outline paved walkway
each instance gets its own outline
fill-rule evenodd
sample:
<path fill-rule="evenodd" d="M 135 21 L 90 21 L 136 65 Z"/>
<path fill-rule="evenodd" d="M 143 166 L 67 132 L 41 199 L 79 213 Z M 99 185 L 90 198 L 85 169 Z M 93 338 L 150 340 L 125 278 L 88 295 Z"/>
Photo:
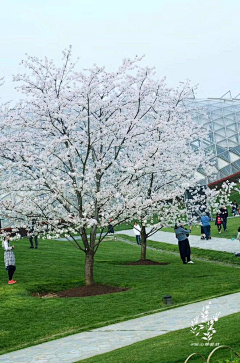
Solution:
<path fill-rule="evenodd" d="M 150 338 L 165 334 L 172 331 L 190 327 L 193 319 L 200 314 L 203 307 L 206 306 L 209 300 L 204 301 L 172 309 L 135 319 L 86 332 L 73 335 L 10 353 L 0 356 L 0 363 L 73 363 L 97 355 L 112 351 L 144 340 Z M 210 313 L 208 318 L 212 318 L 216 313 L 220 313 L 220 317 L 226 316 L 235 313 L 240 312 L 240 293 L 236 293 L 227 296 L 211 299 Z M 193 342 L 196 340 L 193 336 Z"/>
<path fill-rule="evenodd" d="M 190 247 L 195 247 L 212 250 L 229 252 L 236 253 L 240 253 L 240 242 L 234 238 L 234 242 L 231 239 L 219 238 L 214 237 L 210 240 L 201 240 L 199 236 L 193 235 L 189 235 Z M 177 240 L 174 233 L 168 232 L 164 232 L 160 231 L 149 237 L 149 241 L 150 240 L 158 242 L 163 242 L 171 244 L 177 245 Z M 115 233 L 118 234 L 123 234 L 134 237 L 134 232 L 131 230 L 124 230 Z"/>
<path fill-rule="evenodd" d="M 230 239 L 213 237 L 211 240 L 201 240 L 199 236 L 194 235 L 190 235 L 189 239 L 191 247 L 196 247 L 204 249 L 214 250 L 219 251 L 223 251 L 233 253 L 240 253 L 240 242 L 235 239 L 233 241 Z M 148 239 L 157 242 L 163 242 L 171 244 L 177 245 L 177 240 L 174 233 L 168 232 L 158 231 Z M 124 234 L 128 236 L 135 237 L 135 235 L 132 229 L 128 229 L 130 230 L 126 230 L 115 232 L 115 234 Z M 66 241 L 66 238 L 59 238 L 58 240 L 62 241 Z M 75 239 L 81 239 L 81 236 L 76 236 Z"/>

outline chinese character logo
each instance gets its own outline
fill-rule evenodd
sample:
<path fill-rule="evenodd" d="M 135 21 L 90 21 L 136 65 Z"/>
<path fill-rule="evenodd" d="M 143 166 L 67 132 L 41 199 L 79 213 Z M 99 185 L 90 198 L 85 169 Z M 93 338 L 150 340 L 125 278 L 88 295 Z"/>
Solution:
<path fill-rule="evenodd" d="M 215 314 L 215 316 L 211 317 L 210 316 L 210 308 L 211 302 L 210 302 L 204 307 L 203 308 L 201 314 L 196 316 L 192 322 L 191 327 L 191 332 L 202 342 L 199 344 L 192 344 L 194 345 L 209 346 L 207 345 L 213 346 L 214 344 L 211 341 L 213 337 L 213 336 L 216 332 L 216 330 L 214 327 L 215 322 L 218 321 L 218 316 L 219 318 L 220 313 Z M 220 343 L 216 344 L 214 345 L 219 345 L 219 344 Z"/>

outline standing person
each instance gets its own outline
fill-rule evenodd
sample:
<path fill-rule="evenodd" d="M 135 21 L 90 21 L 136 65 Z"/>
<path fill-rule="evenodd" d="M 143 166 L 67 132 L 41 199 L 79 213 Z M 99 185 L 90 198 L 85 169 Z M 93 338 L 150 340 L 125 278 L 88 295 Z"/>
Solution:
<path fill-rule="evenodd" d="M 108 229 L 108 233 L 110 234 L 114 234 L 114 229 L 112 223 L 112 219 L 109 219 Z"/>
<path fill-rule="evenodd" d="M 232 212 L 234 215 L 235 216 L 239 216 L 238 205 L 238 204 L 235 199 L 232 204 Z"/>
<path fill-rule="evenodd" d="M 113 234 L 114 236 L 114 229 L 112 223 L 113 220 L 111 219 L 109 219 L 108 230 L 108 234 Z M 114 240 L 116 240 L 116 236 L 115 235 Z"/>
<path fill-rule="evenodd" d="M 240 242 L 240 226 L 238 229 L 238 233 L 236 239 L 238 239 Z"/>
<path fill-rule="evenodd" d="M 135 235 L 136 239 L 138 245 L 141 245 L 141 228 L 137 222 L 134 223 L 133 231 Z"/>
<path fill-rule="evenodd" d="M 30 248 L 34 248 L 33 241 L 33 235 L 34 237 L 35 245 L 35 249 L 38 249 L 38 238 L 37 234 L 34 233 L 36 221 L 34 218 L 32 221 L 31 229 L 30 227 L 29 233 L 30 235 L 29 239 L 30 243 Z"/>
<path fill-rule="evenodd" d="M 14 251 L 13 252 L 14 246 L 9 246 L 10 237 L 9 235 L 5 237 L 2 243 L 2 246 L 4 250 L 4 259 L 5 267 L 8 272 L 9 279 L 8 284 L 14 284 L 17 282 L 13 280 L 13 275 L 16 269 L 16 263 Z"/>
<path fill-rule="evenodd" d="M 191 234 L 191 225 L 189 230 L 188 230 L 183 227 L 181 223 L 179 223 L 175 225 L 174 232 L 175 230 L 176 238 L 178 239 L 178 243 L 180 255 L 181 258 L 184 265 L 185 264 L 190 263 L 190 264 L 194 263 L 191 259 L 190 254 L 191 256 L 191 251 L 189 242 L 188 237 L 190 232 Z"/>
<path fill-rule="evenodd" d="M 217 226 L 219 234 L 221 233 L 221 228 L 223 221 L 221 217 L 221 213 L 220 210 L 217 214 L 215 222 L 216 227 Z"/>
<path fill-rule="evenodd" d="M 234 205 L 236 205 L 237 215 L 239 215 L 239 206 L 237 202 L 235 201 L 236 204 Z"/>
<path fill-rule="evenodd" d="M 228 211 L 226 207 L 226 206 L 223 205 L 220 209 L 221 215 L 221 217 L 223 221 L 223 227 L 224 231 L 227 231 L 227 225 Z"/>
<path fill-rule="evenodd" d="M 206 214 L 205 214 L 201 216 L 201 220 L 203 228 L 206 238 L 206 240 L 211 239 L 211 230 L 210 219 L 208 215 Z"/>

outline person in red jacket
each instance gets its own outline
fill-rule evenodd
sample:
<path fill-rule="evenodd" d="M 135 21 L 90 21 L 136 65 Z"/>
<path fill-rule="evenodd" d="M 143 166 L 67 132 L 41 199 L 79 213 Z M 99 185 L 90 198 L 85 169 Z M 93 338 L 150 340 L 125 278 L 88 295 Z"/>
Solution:
<path fill-rule="evenodd" d="M 221 227 L 223 223 L 223 220 L 221 216 L 221 212 L 219 212 L 216 217 L 215 224 L 216 226 L 217 224 L 218 231 L 220 235 L 221 232 Z"/>

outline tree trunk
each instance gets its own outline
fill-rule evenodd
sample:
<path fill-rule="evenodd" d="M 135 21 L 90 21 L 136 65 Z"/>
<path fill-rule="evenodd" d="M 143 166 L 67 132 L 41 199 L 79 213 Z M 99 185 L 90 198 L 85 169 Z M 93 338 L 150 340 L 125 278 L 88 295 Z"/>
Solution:
<path fill-rule="evenodd" d="M 146 260 L 146 250 L 147 242 L 146 227 L 144 226 L 142 226 L 141 231 L 141 260 Z"/>
<path fill-rule="evenodd" d="M 94 269 L 94 255 L 93 251 L 88 251 L 86 252 L 85 261 L 85 285 L 88 286 L 93 285 L 94 283 L 93 271 Z"/>

